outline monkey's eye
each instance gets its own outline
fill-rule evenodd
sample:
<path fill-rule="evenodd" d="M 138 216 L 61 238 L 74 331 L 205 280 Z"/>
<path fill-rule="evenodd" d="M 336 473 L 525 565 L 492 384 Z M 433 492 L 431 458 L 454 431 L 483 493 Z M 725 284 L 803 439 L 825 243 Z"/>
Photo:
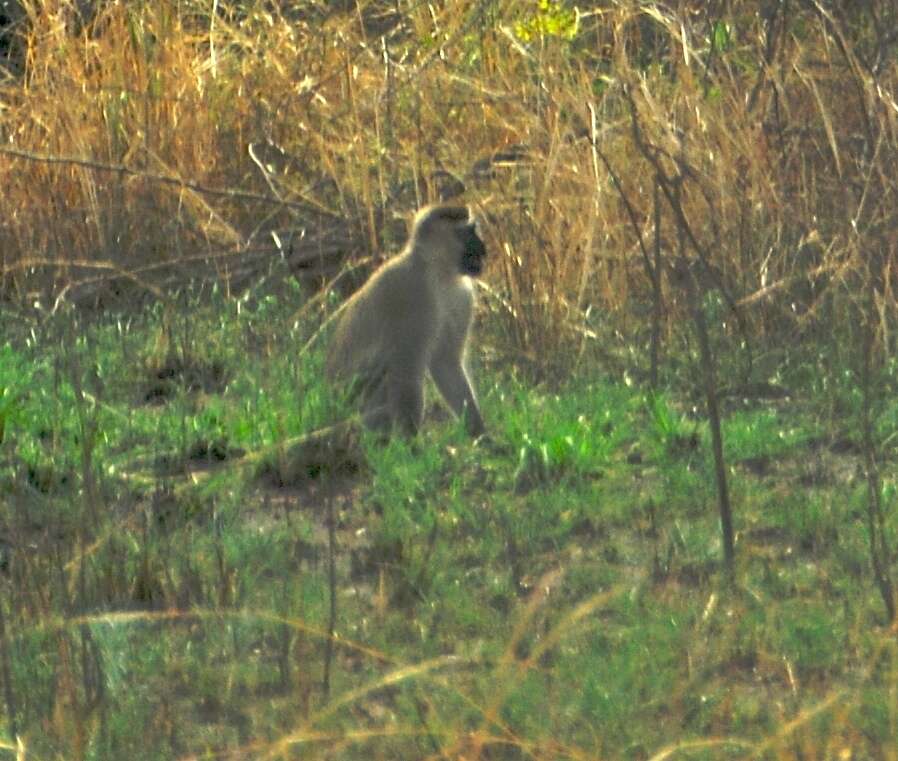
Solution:
<path fill-rule="evenodd" d="M 475 227 L 472 224 L 458 230 L 458 236 L 464 247 L 466 253 L 481 256 L 485 256 L 486 252 L 482 241 L 477 234 Z"/>

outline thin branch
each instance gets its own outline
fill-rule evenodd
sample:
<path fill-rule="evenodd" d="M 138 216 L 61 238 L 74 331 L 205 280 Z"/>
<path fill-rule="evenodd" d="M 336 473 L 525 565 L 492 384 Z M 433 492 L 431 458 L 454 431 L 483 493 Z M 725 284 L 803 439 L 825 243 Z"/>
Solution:
<path fill-rule="evenodd" d="M 620 178 L 607 157 L 598 146 L 594 135 L 591 135 L 591 146 L 596 156 L 601 159 L 623 203 L 632 227 L 635 233 L 647 275 L 654 286 L 659 275 L 655 270 L 650 255 L 643 238 L 637 213 L 630 200 L 624 191 Z M 589 104 L 590 113 L 593 113 L 593 105 Z"/>
<path fill-rule="evenodd" d="M 135 169 L 124 164 L 113 164 L 75 157 L 41 154 L 16 148 L 0 147 L 0 154 L 29 161 L 49 164 L 75 166 L 101 172 L 108 172 L 184 188 L 200 194 L 237 200 L 245 200 L 283 206 L 291 209 L 306 210 L 312 205 L 315 210 L 335 218 L 340 215 L 310 198 L 304 202 L 294 202 L 244 190 L 229 188 L 214 188 L 175 176 Z"/>
<path fill-rule="evenodd" d="M 715 287 L 720 291 L 727 305 L 734 316 L 743 339 L 746 351 L 746 377 L 751 375 L 753 363 L 753 355 L 748 328 L 742 313 L 716 269 L 710 262 L 710 257 L 706 249 L 698 240 L 684 212 L 679 192 L 685 177 L 695 177 L 695 173 L 682 157 L 675 157 L 665 154 L 676 164 L 679 175 L 672 177 L 666 173 L 658 156 L 662 151 L 646 141 L 639 123 L 638 109 L 630 86 L 626 83 L 622 90 L 630 108 L 631 126 L 634 142 L 642 155 L 650 164 L 654 170 L 657 181 L 676 219 L 678 230 L 681 231 L 702 264 L 703 274 L 713 282 Z M 704 190 L 699 182 L 699 187 L 707 200 Z"/>

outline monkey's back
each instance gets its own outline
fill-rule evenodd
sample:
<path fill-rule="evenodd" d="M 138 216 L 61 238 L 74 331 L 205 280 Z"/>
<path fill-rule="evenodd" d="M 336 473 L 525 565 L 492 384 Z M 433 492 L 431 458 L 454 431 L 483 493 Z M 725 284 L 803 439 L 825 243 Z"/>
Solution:
<path fill-rule="evenodd" d="M 373 274 L 362 288 L 353 295 L 347 303 L 336 327 L 327 366 L 330 377 L 349 378 L 356 375 L 378 373 L 396 357 L 404 353 L 404 347 L 415 340 L 415 334 L 427 335 L 434 332 L 433 323 L 436 318 L 433 294 L 428 287 L 415 282 L 412 262 L 407 252 L 387 262 Z M 372 319 L 370 315 L 377 315 L 379 319 Z"/>

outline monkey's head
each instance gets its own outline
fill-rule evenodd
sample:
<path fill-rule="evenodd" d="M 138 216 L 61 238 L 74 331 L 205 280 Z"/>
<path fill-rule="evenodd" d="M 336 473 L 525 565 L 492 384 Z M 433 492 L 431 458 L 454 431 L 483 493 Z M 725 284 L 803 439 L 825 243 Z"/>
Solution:
<path fill-rule="evenodd" d="M 486 256 L 486 248 L 478 234 L 475 221 L 472 219 L 468 208 L 463 206 L 431 206 L 420 211 L 416 217 L 412 237 L 414 243 L 439 252 L 438 256 L 445 262 L 447 258 L 464 275 L 479 276 L 483 269 L 483 261 Z"/>

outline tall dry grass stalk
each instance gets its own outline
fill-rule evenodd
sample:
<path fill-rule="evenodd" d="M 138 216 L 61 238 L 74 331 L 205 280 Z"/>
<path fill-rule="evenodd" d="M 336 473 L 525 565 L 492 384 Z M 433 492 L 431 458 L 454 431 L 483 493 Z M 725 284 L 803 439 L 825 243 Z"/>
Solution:
<path fill-rule="evenodd" d="M 291 4 L 230 3 L 162 2 L 97 3 L 92 17 L 79 16 L 70 2 L 27 0 L 21 43 L 25 73 L 5 79 L 0 90 L 0 177 L 5 211 L 0 226 L 0 274 L 4 294 L 46 298 L 75 282 L 131 273 L 137 281 L 164 286 L 167 278 L 211 272 L 228 280 L 274 252 L 268 232 L 292 228 L 304 257 L 366 254 L 398 244 L 409 210 L 440 195 L 438 179 L 447 171 L 465 182 L 465 198 L 481 211 L 496 261 L 489 279 L 509 347 L 520 357 L 558 356 L 562 366 L 577 362 L 597 329 L 609 324 L 633 334 L 647 333 L 653 300 L 662 295 L 664 325 L 676 324 L 683 306 L 649 253 L 657 238 L 661 261 L 669 260 L 685 228 L 688 255 L 701 258 L 755 335 L 820 324 L 821 309 L 871 293 L 870 317 L 889 346 L 894 318 L 895 205 L 898 147 L 893 9 L 885 2 L 831 9 L 821 4 L 687 3 L 677 7 L 623 0 L 591 6 L 576 18 L 565 4 L 536 7 L 513 2 Z M 664 192 L 656 231 L 654 195 L 659 181 Z"/>

